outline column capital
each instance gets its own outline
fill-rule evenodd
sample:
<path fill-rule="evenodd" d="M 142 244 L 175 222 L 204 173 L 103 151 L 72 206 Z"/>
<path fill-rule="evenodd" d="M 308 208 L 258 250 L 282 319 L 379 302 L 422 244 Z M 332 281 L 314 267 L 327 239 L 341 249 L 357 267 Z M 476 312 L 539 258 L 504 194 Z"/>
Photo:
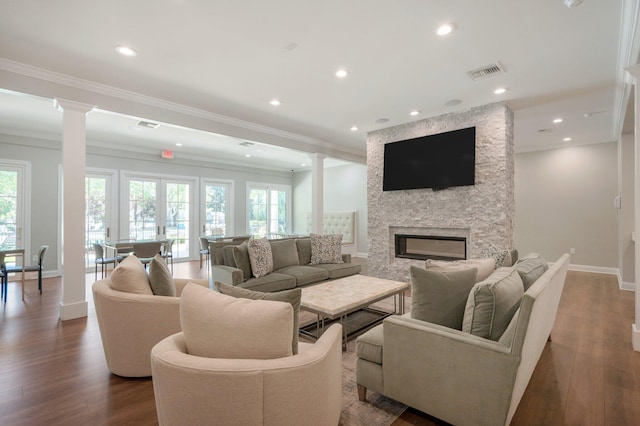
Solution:
<path fill-rule="evenodd" d="M 630 84 L 635 84 L 636 81 L 639 76 L 640 78 L 640 64 L 635 64 L 625 69 L 626 73 L 625 74 L 625 80 Z"/>
<path fill-rule="evenodd" d="M 314 159 L 323 160 L 327 158 L 327 156 L 326 154 L 318 153 L 309 153 L 308 156 L 312 159 Z"/>
<path fill-rule="evenodd" d="M 58 98 L 54 98 L 54 107 L 60 111 L 69 110 L 86 113 L 92 111 L 95 106 L 75 101 L 64 99 Z"/>

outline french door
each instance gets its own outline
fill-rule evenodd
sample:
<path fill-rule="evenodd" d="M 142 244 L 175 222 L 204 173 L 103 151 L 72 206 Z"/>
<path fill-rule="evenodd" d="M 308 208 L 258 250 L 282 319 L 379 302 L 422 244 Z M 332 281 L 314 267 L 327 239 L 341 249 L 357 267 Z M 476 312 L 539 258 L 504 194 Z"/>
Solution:
<path fill-rule="evenodd" d="M 224 181 L 203 180 L 202 183 L 201 206 L 202 204 L 201 213 L 202 235 L 209 236 L 227 236 L 231 235 L 233 228 L 232 217 L 231 212 L 233 211 L 232 204 L 232 182 Z"/>
<path fill-rule="evenodd" d="M 117 176 L 115 171 L 94 169 L 87 169 L 85 181 L 85 206 L 86 210 L 85 231 L 85 266 L 90 267 L 94 265 L 95 255 L 93 244 L 101 244 L 106 241 L 113 238 L 117 238 L 117 234 L 115 231 L 115 223 L 117 199 L 115 190 L 116 186 L 115 182 Z"/>
<path fill-rule="evenodd" d="M 30 163 L 10 160 L 4 160 L 0 159 L 0 246 L 9 247 L 22 247 L 28 250 L 29 248 L 24 246 L 30 241 L 29 230 L 25 225 L 25 218 L 30 216 L 28 200 L 30 199 Z"/>
<path fill-rule="evenodd" d="M 121 221 L 120 238 L 125 239 L 143 240 L 156 239 L 174 239 L 172 250 L 174 259 L 184 259 L 189 258 L 195 247 L 191 247 L 194 241 L 192 236 L 193 210 L 193 193 L 195 186 L 195 179 L 189 178 L 170 178 L 124 172 L 123 176 L 121 210 Z"/>
<path fill-rule="evenodd" d="M 257 237 L 263 237 L 276 238 L 285 236 L 291 232 L 291 187 L 284 185 L 275 185 L 248 183 L 248 228 L 250 235 Z"/>

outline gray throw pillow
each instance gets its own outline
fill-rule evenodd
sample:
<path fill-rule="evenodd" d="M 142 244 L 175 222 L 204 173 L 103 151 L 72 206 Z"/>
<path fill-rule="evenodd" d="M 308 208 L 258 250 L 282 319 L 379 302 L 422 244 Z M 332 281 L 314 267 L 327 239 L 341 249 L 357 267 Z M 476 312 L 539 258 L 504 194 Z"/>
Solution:
<path fill-rule="evenodd" d="M 519 260 L 513 267 L 513 268 L 517 270 L 523 282 L 524 290 L 527 291 L 532 284 L 548 269 L 548 264 L 544 258 L 537 253 L 531 254 Z"/>
<path fill-rule="evenodd" d="M 311 242 L 310 238 L 303 238 L 301 239 L 296 239 L 296 244 L 298 252 L 299 260 L 299 264 L 304 266 L 310 264 L 311 260 Z"/>
<path fill-rule="evenodd" d="M 487 279 L 476 284 L 470 291 L 464 313 L 462 331 L 484 338 L 498 341 L 511 321 L 512 317 L 520 306 L 520 301 L 524 293 L 524 287 L 519 274 L 515 269 L 503 267 L 497 270 Z"/>
<path fill-rule="evenodd" d="M 437 324 L 462 331 L 462 323 L 468 296 L 476 281 L 477 270 L 474 268 L 450 272 L 440 272 L 411 266 L 410 271 L 412 287 L 411 294 L 411 309 L 410 316 L 415 319 Z"/>
<path fill-rule="evenodd" d="M 236 266 L 238 269 L 242 270 L 243 274 L 243 282 L 252 277 L 251 265 L 248 250 L 248 245 L 247 240 L 241 244 L 233 247 L 233 255 Z"/>
<path fill-rule="evenodd" d="M 237 298 L 243 298 L 255 300 L 265 300 L 286 302 L 290 303 L 294 310 L 293 321 L 292 352 L 294 355 L 298 353 L 299 316 L 301 297 L 301 289 L 294 289 L 271 293 L 266 293 L 249 290 L 242 288 L 228 285 L 215 281 L 216 288 L 220 293 Z"/>
<path fill-rule="evenodd" d="M 283 239 L 279 240 L 270 241 L 273 261 L 273 270 L 276 271 L 279 269 L 289 266 L 299 266 L 299 261 L 297 248 L 295 239 Z"/>
<path fill-rule="evenodd" d="M 176 289 L 174 280 L 164 260 L 160 254 L 156 254 L 149 264 L 149 282 L 154 295 L 163 296 L 176 296 Z"/>

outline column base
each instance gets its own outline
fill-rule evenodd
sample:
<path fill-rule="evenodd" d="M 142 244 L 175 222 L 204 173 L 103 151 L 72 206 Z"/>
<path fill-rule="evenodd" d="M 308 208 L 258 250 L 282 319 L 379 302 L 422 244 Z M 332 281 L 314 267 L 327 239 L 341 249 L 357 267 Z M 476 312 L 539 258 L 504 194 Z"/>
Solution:
<path fill-rule="evenodd" d="M 633 323 L 632 328 L 632 346 L 634 351 L 636 351 L 640 352 L 640 329 L 638 329 L 637 325 Z"/>
<path fill-rule="evenodd" d="M 60 301 L 60 320 L 65 321 L 80 318 L 88 316 L 88 301 L 83 301 L 65 305 Z"/>

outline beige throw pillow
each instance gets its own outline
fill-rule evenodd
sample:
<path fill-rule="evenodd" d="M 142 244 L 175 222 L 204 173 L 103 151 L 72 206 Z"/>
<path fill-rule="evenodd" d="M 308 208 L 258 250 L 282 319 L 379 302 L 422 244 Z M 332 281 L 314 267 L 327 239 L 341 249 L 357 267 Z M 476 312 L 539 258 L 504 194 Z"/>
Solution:
<path fill-rule="evenodd" d="M 442 272 L 451 272 L 471 269 L 475 268 L 477 271 L 476 282 L 480 282 L 490 276 L 495 271 L 495 262 L 493 258 L 487 258 L 485 259 L 470 259 L 451 261 L 438 260 L 428 259 L 425 263 L 425 268 L 431 270 Z"/>
<path fill-rule="evenodd" d="M 153 295 L 145 268 L 138 258 L 134 255 L 129 255 L 114 269 L 110 276 L 111 282 L 111 288 L 115 290 L 129 293 L 140 294 Z"/>
<path fill-rule="evenodd" d="M 462 331 L 488 339 L 498 341 L 510 322 L 514 314 L 520 306 L 520 301 L 524 293 L 523 283 L 516 269 L 504 267 L 497 270 L 487 279 L 474 285 L 469 294 L 464 314 Z"/>
<path fill-rule="evenodd" d="M 272 293 L 267 293 L 250 290 L 225 284 L 218 282 L 214 282 L 215 286 L 220 293 L 234 297 L 256 300 L 265 300 L 280 301 L 290 303 L 294 310 L 293 323 L 292 346 L 292 352 L 294 355 L 298 353 L 299 317 L 301 297 L 302 289 L 285 290 Z"/>
<path fill-rule="evenodd" d="M 149 264 L 149 281 L 153 294 L 161 296 L 176 296 L 176 289 L 174 280 L 163 258 L 160 254 L 156 254 Z"/>
<path fill-rule="evenodd" d="M 267 275 L 273 271 L 273 261 L 271 247 L 266 237 L 259 239 L 252 239 L 248 240 L 248 252 L 250 260 L 251 268 L 253 275 L 258 278 Z"/>
<path fill-rule="evenodd" d="M 252 300 L 224 295 L 193 283 L 188 283 L 182 292 L 180 306 L 180 318 L 188 353 L 192 355 L 211 358 L 238 359 L 274 359 L 292 355 L 293 309 L 290 303 L 264 300 Z"/>
<path fill-rule="evenodd" d="M 310 264 L 336 264 L 343 263 L 342 256 L 342 234 L 337 234 L 321 235 L 310 233 L 311 247 L 311 259 Z"/>
<path fill-rule="evenodd" d="M 462 323 L 467 300 L 471 288 L 475 285 L 476 273 L 475 268 L 449 272 L 439 272 L 410 266 L 411 282 L 411 309 L 410 316 L 415 319 L 441 325 L 462 331 Z"/>

